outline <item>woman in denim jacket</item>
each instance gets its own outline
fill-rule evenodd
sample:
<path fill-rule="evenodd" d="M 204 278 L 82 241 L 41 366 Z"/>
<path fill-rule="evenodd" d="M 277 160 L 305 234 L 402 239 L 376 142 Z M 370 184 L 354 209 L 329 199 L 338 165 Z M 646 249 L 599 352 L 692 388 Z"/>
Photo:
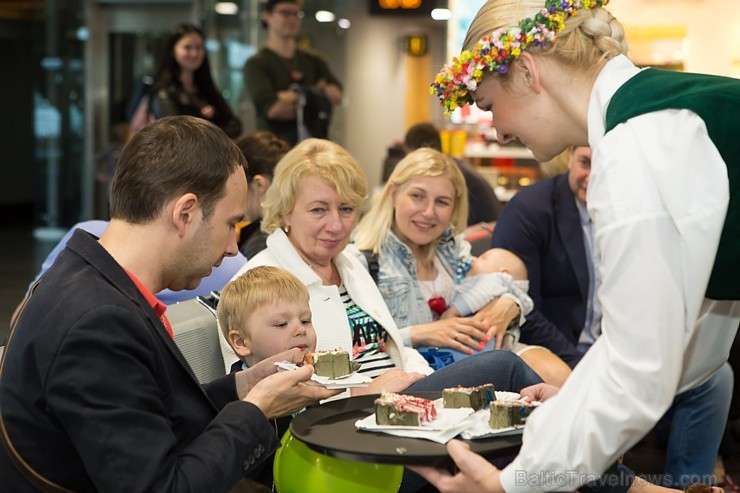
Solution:
<path fill-rule="evenodd" d="M 379 265 L 377 284 L 407 346 L 418 348 L 424 347 L 449 348 L 456 360 L 487 349 L 508 349 L 521 356 L 546 382 L 560 386 L 571 371 L 566 364 L 547 349 L 537 346 L 528 346 L 518 342 L 518 328 L 532 307 L 531 299 L 527 296 L 526 271 L 520 259 L 506 250 L 494 249 L 479 258 L 471 257 L 469 243 L 456 234 L 465 228 L 467 213 L 467 193 L 463 176 L 451 158 L 434 149 L 422 148 L 411 153 L 398 163 L 380 195 L 357 228 L 354 241 L 359 249 L 377 252 Z"/>

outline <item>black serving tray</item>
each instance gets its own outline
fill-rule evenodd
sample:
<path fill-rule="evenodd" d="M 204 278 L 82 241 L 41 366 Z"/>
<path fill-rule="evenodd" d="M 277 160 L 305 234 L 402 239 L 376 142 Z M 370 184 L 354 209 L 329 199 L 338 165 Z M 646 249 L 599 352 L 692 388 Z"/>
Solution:
<path fill-rule="evenodd" d="M 373 394 L 338 400 L 309 408 L 295 417 L 290 426 L 292 435 L 306 444 L 311 448 L 326 455 L 340 459 L 381 464 L 410 465 L 429 465 L 444 467 L 453 464 L 444 445 L 423 439 L 392 436 L 384 433 L 358 430 L 355 426 L 355 422 L 374 413 L 374 401 L 379 395 Z M 489 459 L 515 455 L 521 446 L 521 434 L 517 434 L 463 441 L 467 443 L 473 451 Z M 412 392 L 408 394 L 434 400 L 441 396 L 441 392 Z"/>

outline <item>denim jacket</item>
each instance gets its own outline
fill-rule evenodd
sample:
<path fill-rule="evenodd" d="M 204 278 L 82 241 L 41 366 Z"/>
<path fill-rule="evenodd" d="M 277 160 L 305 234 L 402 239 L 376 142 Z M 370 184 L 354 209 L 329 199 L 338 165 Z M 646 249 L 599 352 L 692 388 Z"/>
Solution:
<path fill-rule="evenodd" d="M 379 257 L 378 286 L 389 309 L 404 339 L 404 343 L 411 347 L 410 328 L 413 325 L 429 323 L 434 320 L 433 315 L 422 292 L 417 278 L 416 264 L 411 251 L 394 233 L 390 231 L 388 239 L 381 247 Z M 437 255 L 446 271 L 455 279 L 456 283 L 460 283 L 470 269 L 473 258 L 470 252 L 470 244 L 459 236 L 455 236 L 452 229 L 448 229 L 442 236 L 436 248 Z"/>
<path fill-rule="evenodd" d="M 421 290 L 416 273 L 416 264 L 409 247 L 399 240 L 394 233 L 390 232 L 388 239 L 380 250 L 377 281 L 378 287 L 399 329 L 405 344 L 411 346 L 411 326 L 433 322 L 435 318 Z M 464 294 L 477 285 L 479 299 L 481 289 L 493 298 L 503 296 L 511 298 L 520 308 L 520 317 L 509 329 L 513 337 L 513 343 L 519 340 L 519 326 L 525 322 L 524 316 L 532 310 L 533 304 L 527 293 L 527 281 L 513 281 L 508 274 L 496 273 L 466 277 L 472 265 L 473 258 L 470 251 L 470 244 L 460 236 L 455 236 L 450 228 L 442 236 L 436 248 L 436 252 L 441 264 L 457 285 L 451 294 L 448 303 L 455 306 L 461 314 L 466 315 L 461 307 L 466 306 L 470 299 Z"/>

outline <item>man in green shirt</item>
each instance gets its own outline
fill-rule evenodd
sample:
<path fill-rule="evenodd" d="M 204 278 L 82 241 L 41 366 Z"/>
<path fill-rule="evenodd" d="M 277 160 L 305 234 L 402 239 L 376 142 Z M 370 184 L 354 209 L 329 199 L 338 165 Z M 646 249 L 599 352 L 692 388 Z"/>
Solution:
<path fill-rule="evenodd" d="M 325 60 L 317 55 L 297 47 L 296 39 L 301 27 L 303 0 L 267 0 L 262 16 L 262 21 L 267 30 L 267 40 L 265 46 L 246 62 L 244 71 L 245 85 L 255 106 L 257 117 L 257 129 L 268 130 L 294 146 L 299 139 L 297 108 L 301 105 L 300 97 L 301 93 L 305 94 L 307 99 L 325 97 L 332 106 L 340 105 L 342 97 L 341 84 L 331 72 Z"/>

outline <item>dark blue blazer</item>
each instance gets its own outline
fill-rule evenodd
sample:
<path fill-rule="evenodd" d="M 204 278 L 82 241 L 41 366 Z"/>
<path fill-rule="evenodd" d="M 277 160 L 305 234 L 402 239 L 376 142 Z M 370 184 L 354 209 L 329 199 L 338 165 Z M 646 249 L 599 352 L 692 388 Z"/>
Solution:
<path fill-rule="evenodd" d="M 43 278 L 28 303 L 7 346 L 0 387 L 0 411 L 12 443 L 26 462 L 43 476 L 74 492 L 126 492 L 163 491 L 225 492 L 275 450 L 278 442 L 272 425 L 255 405 L 237 400 L 234 375 L 226 376 L 203 388 L 157 316 L 125 272 L 91 234 L 78 230 Z M 0 446 L 0 482 L 2 491 L 22 492 L 35 491 L 15 469 L 4 449 Z"/>
<path fill-rule="evenodd" d="M 534 311 L 527 316 L 527 322 L 522 326 L 521 341 L 525 343 L 541 345 L 550 349 L 572 367 L 580 360 L 581 356 L 575 348 L 585 321 L 589 280 L 583 236 L 579 215 L 566 173 L 534 184 L 519 191 L 505 207 L 494 229 L 491 246 L 510 250 L 520 257 L 527 267 L 530 286 L 529 293 L 534 303 Z"/>

